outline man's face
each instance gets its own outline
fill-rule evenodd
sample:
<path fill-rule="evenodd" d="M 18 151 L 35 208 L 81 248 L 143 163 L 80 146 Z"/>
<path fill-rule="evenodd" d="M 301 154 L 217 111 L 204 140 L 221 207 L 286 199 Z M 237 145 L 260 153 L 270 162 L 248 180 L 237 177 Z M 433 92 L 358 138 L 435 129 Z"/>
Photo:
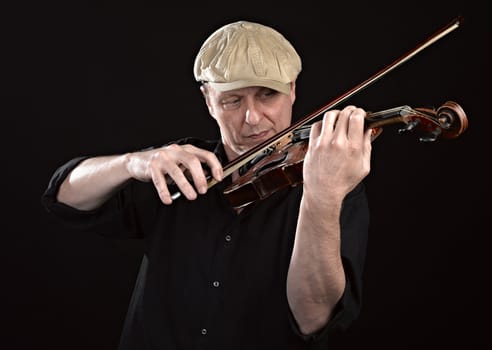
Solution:
<path fill-rule="evenodd" d="M 265 87 L 249 87 L 223 92 L 218 91 L 207 85 L 202 88 L 210 114 L 217 122 L 219 126 L 226 153 L 230 161 L 262 142 L 272 137 L 290 125 L 292 116 L 292 106 L 295 100 L 295 83 L 291 83 L 291 90 L 289 95 L 284 94 Z"/>

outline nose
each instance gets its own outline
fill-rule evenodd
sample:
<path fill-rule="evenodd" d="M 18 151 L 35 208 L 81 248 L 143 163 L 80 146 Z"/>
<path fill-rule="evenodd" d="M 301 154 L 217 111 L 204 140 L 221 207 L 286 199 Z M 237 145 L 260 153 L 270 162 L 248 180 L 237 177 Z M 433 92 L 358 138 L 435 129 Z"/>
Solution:
<path fill-rule="evenodd" d="M 254 102 L 250 102 L 247 106 L 245 114 L 245 123 L 249 124 L 250 125 L 256 125 L 260 122 L 261 118 L 262 118 L 261 113 L 256 107 Z"/>

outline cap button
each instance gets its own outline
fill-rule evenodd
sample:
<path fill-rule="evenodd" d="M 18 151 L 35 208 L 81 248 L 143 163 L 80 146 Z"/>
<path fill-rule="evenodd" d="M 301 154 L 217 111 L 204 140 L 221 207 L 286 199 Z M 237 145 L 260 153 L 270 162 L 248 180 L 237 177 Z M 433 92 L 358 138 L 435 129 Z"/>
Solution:
<path fill-rule="evenodd" d="M 242 27 L 246 29 L 251 29 L 252 27 L 253 26 L 249 23 L 247 22 L 242 22 L 241 24 L 241 28 Z"/>

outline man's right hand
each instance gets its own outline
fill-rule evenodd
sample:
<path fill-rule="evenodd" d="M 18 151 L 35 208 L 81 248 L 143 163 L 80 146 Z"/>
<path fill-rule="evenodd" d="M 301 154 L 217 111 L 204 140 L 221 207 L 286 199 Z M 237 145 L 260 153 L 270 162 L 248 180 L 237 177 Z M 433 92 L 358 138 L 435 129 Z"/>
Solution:
<path fill-rule="evenodd" d="M 168 186 L 172 183 L 176 184 L 181 192 L 187 199 L 192 200 L 196 199 L 198 194 L 204 194 L 207 190 L 207 175 L 201 164 L 204 163 L 210 170 L 212 177 L 218 181 L 221 181 L 223 176 L 223 170 L 221 165 L 214 153 L 196 147 L 188 144 L 182 145 L 172 144 L 156 149 L 137 152 L 127 154 L 127 170 L 132 178 L 142 181 L 152 181 L 158 193 L 160 198 L 164 204 L 171 204 L 173 200 Z"/>

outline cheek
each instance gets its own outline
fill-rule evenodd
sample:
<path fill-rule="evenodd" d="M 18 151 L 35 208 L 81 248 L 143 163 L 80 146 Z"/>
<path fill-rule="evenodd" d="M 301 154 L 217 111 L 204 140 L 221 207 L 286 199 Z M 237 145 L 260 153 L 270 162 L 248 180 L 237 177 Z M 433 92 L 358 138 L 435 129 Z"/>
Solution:
<path fill-rule="evenodd" d="M 291 116 L 289 115 L 285 117 L 283 121 L 283 127 L 286 128 L 290 126 L 291 124 Z"/>
<path fill-rule="evenodd" d="M 280 131 L 290 126 L 291 124 L 291 113 L 289 110 L 285 110 L 279 118 L 276 123 L 276 126 L 281 130 L 277 130 Z"/>
<path fill-rule="evenodd" d="M 241 129 L 243 124 L 240 121 L 236 120 L 229 120 L 227 124 L 227 129 L 230 135 L 234 135 L 236 139 L 237 138 L 238 138 L 241 133 Z"/>
<path fill-rule="evenodd" d="M 220 118 L 216 118 L 216 120 L 221 130 L 221 134 L 226 134 L 230 137 L 235 137 L 233 136 L 239 134 L 241 129 L 241 125 L 240 121 L 236 120 L 231 116 L 221 116 Z"/>

